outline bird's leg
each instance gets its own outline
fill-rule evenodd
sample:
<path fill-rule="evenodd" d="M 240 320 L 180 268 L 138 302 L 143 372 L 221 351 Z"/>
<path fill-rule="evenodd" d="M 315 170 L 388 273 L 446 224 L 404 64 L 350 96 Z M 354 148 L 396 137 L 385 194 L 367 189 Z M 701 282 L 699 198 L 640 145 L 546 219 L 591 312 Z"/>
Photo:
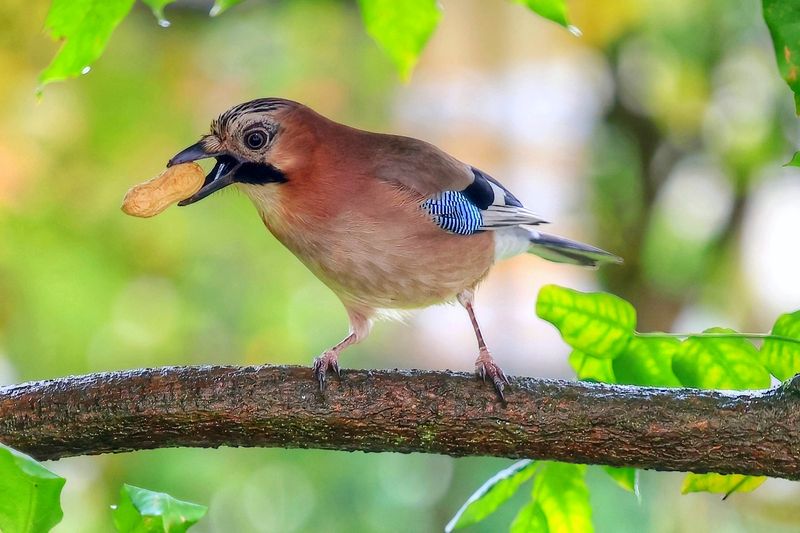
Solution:
<path fill-rule="evenodd" d="M 355 334 L 351 333 L 333 347 L 326 351 L 321 355 L 315 358 L 312 367 L 314 375 L 319 383 L 320 390 L 324 390 L 327 370 L 332 370 L 340 377 L 340 370 L 338 362 L 338 358 L 341 351 L 355 342 Z"/>
<path fill-rule="evenodd" d="M 371 326 L 371 321 L 369 317 L 371 313 L 362 311 L 356 311 L 348 308 L 348 314 L 350 321 L 350 333 L 343 340 L 314 359 L 312 367 L 313 373 L 315 378 L 319 384 L 320 390 L 324 390 L 326 381 L 326 375 L 329 369 L 335 372 L 338 377 L 341 377 L 338 361 L 339 354 L 346 348 L 363 340 L 369 333 Z"/>
<path fill-rule="evenodd" d="M 487 377 L 491 380 L 501 400 L 505 401 L 504 392 L 505 384 L 510 384 L 508 379 L 504 372 L 497 364 L 488 349 L 485 343 L 478 323 L 474 311 L 474 293 L 470 288 L 458 294 L 458 300 L 468 313 L 477 339 L 479 350 L 479 355 L 475 362 L 475 373 L 485 382 Z"/>

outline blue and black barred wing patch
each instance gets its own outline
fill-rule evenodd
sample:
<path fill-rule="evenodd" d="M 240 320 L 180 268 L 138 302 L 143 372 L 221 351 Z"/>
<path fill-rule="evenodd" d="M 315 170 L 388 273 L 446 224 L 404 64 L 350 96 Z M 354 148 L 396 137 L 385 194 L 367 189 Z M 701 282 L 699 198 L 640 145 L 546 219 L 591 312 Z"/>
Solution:
<path fill-rule="evenodd" d="M 479 231 L 540 224 L 546 222 L 523 206 L 518 199 L 495 179 L 473 167 L 474 182 L 462 191 L 444 191 L 423 202 L 422 206 L 433 218 L 437 225 L 446 230 L 457 234 L 470 235 Z"/>
<path fill-rule="evenodd" d="M 428 199 L 421 206 L 430 214 L 437 225 L 445 230 L 462 235 L 470 235 L 479 231 L 483 223 L 481 211 L 464 193 L 457 191 L 444 191 Z"/>

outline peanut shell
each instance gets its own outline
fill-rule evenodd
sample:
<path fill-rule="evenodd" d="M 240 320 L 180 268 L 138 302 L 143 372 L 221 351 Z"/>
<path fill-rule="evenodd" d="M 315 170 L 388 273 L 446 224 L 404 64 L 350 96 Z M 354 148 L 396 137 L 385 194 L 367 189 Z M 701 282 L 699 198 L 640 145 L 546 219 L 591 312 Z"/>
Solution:
<path fill-rule="evenodd" d="M 135 186 L 128 190 L 123 200 L 122 211 L 128 215 L 145 218 L 154 216 L 162 212 L 169 206 L 179 201 L 190 197 L 200 190 L 206 178 L 201 167 L 197 163 L 191 162 L 168 167 L 156 177 Z"/>

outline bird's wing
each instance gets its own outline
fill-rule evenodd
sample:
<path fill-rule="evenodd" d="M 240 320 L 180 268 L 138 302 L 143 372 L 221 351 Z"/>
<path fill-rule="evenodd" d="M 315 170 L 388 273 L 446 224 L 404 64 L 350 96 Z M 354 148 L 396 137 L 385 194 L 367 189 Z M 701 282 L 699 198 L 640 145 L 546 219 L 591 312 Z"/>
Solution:
<path fill-rule="evenodd" d="M 473 181 L 462 193 L 475 205 L 480 209 L 482 217 L 482 224 L 480 229 L 484 230 L 497 229 L 511 226 L 540 224 L 546 221 L 524 207 L 520 201 L 506 188 L 492 177 L 476 168 L 470 167 L 474 177 Z"/>
<path fill-rule="evenodd" d="M 423 201 L 422 206 L 433 218 L 436 223 L 445 230 L 460 234 L 469 235 L 479 231 L 499 229 L 523 225 L 536 225 L 546 222 L 523 206 L 513 194 L 491 177 L 479 170 L 471 167 L 474 177 L 473 182 L 461 191 L 442 191 Z"/>
<path fill-rule="evenodd" d="M 379 178 L 399 183 L 416 191 L 425 197 L 422 206 L 440 227 L 451 232 L 468 235 L 482 230 L 493 230 L 522 225 L 534 225 L 547 222 L 528 209 L 507 189 L 491 176 L 452 157 L 429 143 L 412 138 L 392 136 L 382 136 L 382 142 L 373 161 L 375 173 Z"/>

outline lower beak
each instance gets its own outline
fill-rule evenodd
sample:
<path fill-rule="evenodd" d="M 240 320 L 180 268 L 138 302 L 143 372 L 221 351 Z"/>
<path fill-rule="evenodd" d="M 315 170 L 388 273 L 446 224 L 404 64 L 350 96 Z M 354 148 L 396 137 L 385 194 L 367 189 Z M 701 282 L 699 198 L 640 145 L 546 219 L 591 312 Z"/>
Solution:
<path fill-rule="evenodd" d="M 233 183 L 235 172 L 242 165 L 235 158 L 222 152 L 209 153 L 203 146 L 202 142 L 198 142 L 175 155 L 167 164 L 167 167 L 213 157 L 218 161 L 206 177 L 203 185 L 199 191 L 192 196 L 179 202 L 178 206 L 184 206 L 192 204 Z"/>

